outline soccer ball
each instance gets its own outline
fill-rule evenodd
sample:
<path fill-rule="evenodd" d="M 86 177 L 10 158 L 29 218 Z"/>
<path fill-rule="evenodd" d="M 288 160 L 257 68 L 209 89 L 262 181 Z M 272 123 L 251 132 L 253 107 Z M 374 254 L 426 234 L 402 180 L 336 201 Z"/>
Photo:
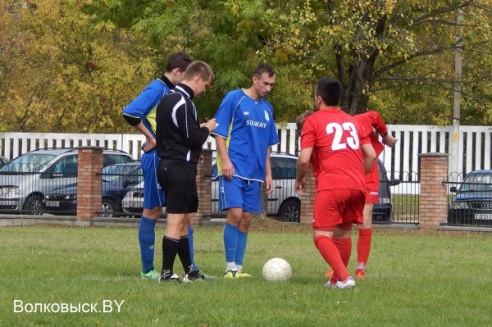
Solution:
<path fill-rule="evenodd" d="M 287 281 L 291 278 L 292 272 L 290 264 L 285 260 L 281 258 L 272 258 L 265 263 L 263 267 L 263 272 L 262 270 L 263 278 L 267 281 L 274 282 Z"/>

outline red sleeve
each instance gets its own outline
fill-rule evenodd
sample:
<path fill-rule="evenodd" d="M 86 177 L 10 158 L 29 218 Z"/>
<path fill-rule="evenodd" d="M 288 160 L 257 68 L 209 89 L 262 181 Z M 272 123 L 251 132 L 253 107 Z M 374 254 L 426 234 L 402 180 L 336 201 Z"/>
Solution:
<path fill-rule="evenodd" d="M 301 150 L 307 148 L 313 148 L 315 145 L 316 139 L 316 135 L 315 126 L 313 120 L 308 117 L 305 121 L 303 125 L 301 136 Z"/>
<path fill-rule="evenodd" d="M 377 111 L 368 111 L 365 113 L 360 115 L 365 115 L 370 123 L 371 126 L 381 135 L 385 135 L 388 131 L 388 130 L 383 120 Z"/>

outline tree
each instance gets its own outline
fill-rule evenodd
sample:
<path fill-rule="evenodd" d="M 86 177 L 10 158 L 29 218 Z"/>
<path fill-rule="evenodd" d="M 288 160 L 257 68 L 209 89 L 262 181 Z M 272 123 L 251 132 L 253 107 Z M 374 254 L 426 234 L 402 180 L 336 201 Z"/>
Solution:
<path fill-rule="evenodd" d="M 117 29 L 110 23 L 91 24 L 89 16 L 82 13 L 73 2 L 50 0 L 42 0 L 35 4 L 19 1 L 11 1 L 1 6 L 0 20 L 4 26 L 1 38 L 0 61 L 1 72 L 0 95 L 0 112 L 3 131 L 72 132 L 90 133 L 95 132 L 114 132 L 124 130 L 120 111 L 156 73 L 152 60 L 152 51 L 138 42 L 138 35 L 123 29 Z"/>

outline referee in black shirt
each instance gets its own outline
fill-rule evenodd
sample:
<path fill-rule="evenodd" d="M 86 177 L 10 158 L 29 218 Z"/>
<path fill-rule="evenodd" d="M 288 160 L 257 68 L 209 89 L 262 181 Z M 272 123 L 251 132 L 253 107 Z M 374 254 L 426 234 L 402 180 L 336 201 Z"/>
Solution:
<path fill-rule="evenodd" d="M 210 134 L 217 126 L 215 119 L 210 120 L 203 124 L 199 123 L 198 114 L 192 99 L 204 92 L 213 82 L 213 73 L 209 65 L 202 61 L 194 61 L 187 67 L 182 82 L 163 97 L 157 107 L 156 120 L 156 149 L 160 159 L 158 174 L 158 179 L 163 189 L 167 204 L 167 227 L 162 241 L 163 263 L 161 275 L 159 282 L 168 281 L 180 281 L 179 275 L 173 273 L 173 267 L 176 255 L 180 258 L 184 271 L 183 282 L 188 282 L 195 279 L 204 279 L 205 277 L 202 273 L 194 269 L 191 261 L 188 237 L 188 228 L 192 215 L 198 208 L 198 196 L 196 184 L 197 166 L 203 146 Z"/>

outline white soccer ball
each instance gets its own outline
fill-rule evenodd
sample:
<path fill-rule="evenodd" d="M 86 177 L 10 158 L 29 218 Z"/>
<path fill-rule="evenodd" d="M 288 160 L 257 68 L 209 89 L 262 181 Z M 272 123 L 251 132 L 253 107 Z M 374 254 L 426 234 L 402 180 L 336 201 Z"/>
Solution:
<path fill-rule="evenodd" d="M 292 274 L 292 270 L 290 264 L 285 260 L 281 258 L 272 258 L 265 263 L 263 267 L 263 272 L 262 270 L 263 278 L 267 281 L 273 282 L 288 281 Z"/>

